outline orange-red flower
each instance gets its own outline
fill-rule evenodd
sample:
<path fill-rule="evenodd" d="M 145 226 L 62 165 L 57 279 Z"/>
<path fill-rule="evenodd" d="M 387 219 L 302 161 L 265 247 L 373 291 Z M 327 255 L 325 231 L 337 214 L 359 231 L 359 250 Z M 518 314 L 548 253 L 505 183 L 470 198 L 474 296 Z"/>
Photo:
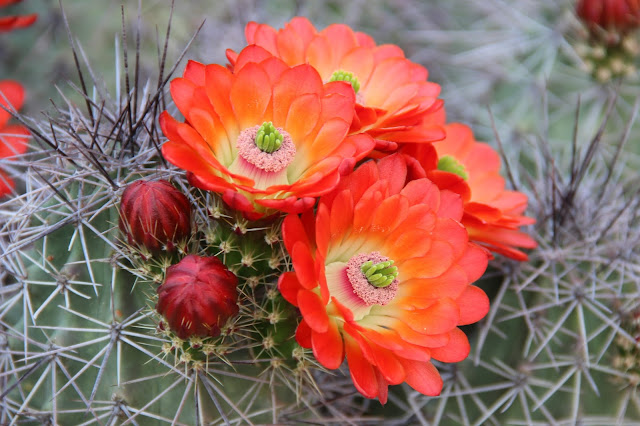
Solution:
<path fill-rule="evenodd" d="M 185 123 L 178 122 L 165 111 L 160 118 L 160 124 L 169 141 L 163 145 L 162 152 L 167 160 L 188 172 L 189 181 L 197 187 L 221 193 L 226 203 L 252 219 L 277 211 L 299 213 L 313 206 L 315 198 L 329 191 L 337 185 L 341 174 L 350 171 L 358 160 L 367 155 L 373 147 L 374 141 L 365 134 L 347 136 L 354 114 L 355 95 L 349 84 L 344 82 L 324 83 L 314 68 L 308 65 L 290 67 L 260 47 L 250 46 L 241 52 L 233 72 L 219 65 L 204 65 L 193 61 L 189 62 L 182 78 L 174 79 L 171 84 L 171 93 L 176 105 L 186 119 Z"/>
<path fill-rule="evenodd" d="M 11 116 L 3 107 L 9 110 L 17 110 L 21 108 L 23 104 L 25 95 L 23 87 L 17 82 L 8 80 L 0 81 L 0 160 L 5 158 L 10 159 L 25 152 L 27 148 L 27 141 L 30 134 L 26 127 L 19 125 L 9 125 L 8 122 Z M 0 197 L 10 193 L 14 187 L 14 182 L 7 174 L 0 170 Z"/>
<path fill-rule="evenodd" d="M 640 26 L 640 0 L 579 0 L 576 6 L 576 13 L 589 27 L 598 27 L 609 30 L 624 31 L 630 30 Z"/>
<path fill-rule="evenodd" d="M 0 17 L 0 32 L 6 32 L 21 28 L 27 27 L 31 25 L 35 22 L 37 18 L 37 14 L 30 14 L 32 15 L 16 16 L 12 16 Z M 4 7 L 12 5 L 18 3 L 23 0 L 0 0 L 0 7 Z"/>
<path fill-rule="evenodd" d="M 326 369 L 338 368 L 346 356 L 354 386 L 365 396 L 386 402 L 388 385 L 406 382 L 424 395 L 437 395 L 442 389 L 442 379 L 430 360 L 458 363 L 468 355 L 470 348 L 466 335 L 456 326 L 477 322 L 488 312 L 490 302 L 482 290 L 470 284 L 482 275 L 488 263 L 488 252 L 468 241 L 467 232 L 459 222 L 463 209 L 459 195 L 449 191 L 441 191 L 426 178 L 406 182 L 411 172 L 402 154 L 393 154 L 377 162 L 369 161 L 344 178 L 334 191 L 320 198 L 316 214 L 288 215 L 283 222 L 283 240 L 291 257 L 294 271 L 283 274 L 279 280 L 279 289 L 286 300 L 299 307 L 303 318 L 296 332 L 297 341 L 304 347 L 312 349 L 315 357 Z"/>
<path fill-rule="evenodd" d="M 346 25 L 336 24 L 319 31 L 304 17 L 295 17 L 281 29 L 277 30 L 267 25 L 250 22 L 244 30 L 248 44 L 261 46 L 290 65 L 309 64 L 318 70 L 324 82 L 336 79 L 352 82 L 357 92 L 357 113 L 351 132 L 368 132 L 376 141 L 376 149 L 382 151 L 394 151 L 400 143 L 425 143 L 442 139 L 444 134 L 441 128 L 427 118 L 444 104 L 438 98 L 441 86 L 427 81 L 428 73 L 425 68 L 406 59 L 402 50 L 396 45 L 377 45 L 371 37 L 363 33 L 355 32 Z M 233 67 L 237 60 L 237 54 L 229 49 L 226 55 Z"/>
<path fill-rule="evenodd" d="M 470 127 L 457 123 L 445 125 L 447 136 L 444 140 L 428 146 L 415 145 L 405 146 L 403 151 L 417 160 L 426 172 L 426 176 L 440 188 L 454 191 L 461 195 L 464 202 L 464 214 L 461 222 L 467 229 L 470 239 L 493 251 L 520 261 L 527 260 L 527 255 L 517 248 L 534 248 L 538 245 L 530 236 L 518 229 L 523 226 L 535 223 L 534 219 L 523 215 L 528 203 L 527 196 L 521 192 L 505 190 L 505 181 L 500 174 L 501 161 L 497 152 L 487 144 L 475 141 Z"/>

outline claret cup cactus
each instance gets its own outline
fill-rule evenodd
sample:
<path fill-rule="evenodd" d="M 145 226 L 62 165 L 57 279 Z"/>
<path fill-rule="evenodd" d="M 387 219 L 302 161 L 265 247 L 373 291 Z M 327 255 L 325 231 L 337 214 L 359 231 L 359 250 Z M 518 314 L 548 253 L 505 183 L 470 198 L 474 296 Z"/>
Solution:
<path fill-rule="evenodd" d="M 117 46 L 116 93 L 110 93 L 72 34 L 71 55 L 79 73 L 72 92 L 43 117 L 20 114 L 29 85 L 0 79 L 0 391 L 0 424 L 469 424 L 633 424 L 640 421 L 638 325 L 639 194 L 634 173 L 638 166 L 633 90 L 623 71 L 604 79 L 585 71 L 577 24 L 592 44 L 607 31 L 632 37 L 635 20 L 627 13 L 597 14 L 595 1 L 544 9 L 529 11 L 533 20 L 567 19 L 571 25 L 554 24 L 571 55 L 555 53 L 562 69 L 547 68 L 550 97 L 540 96 L 544 115 L 513 103 L 528 102 L 518 73 L 503 81 L 503 70 L 520 68 L 491 49 L 481 67 L 492 83 L 489 114 L 484 113 L 487 101 L 457 62 L 474 51 L 473 40 L 454 31 L 419 32 L 418 22 L 436 26 L 434 11 L 450 14 L 488 40 L 492 21 L 496 6 L 415 5 L 415 16 L 394 10 L 388 24 L 407 33 L 407 54 L 383 28 L 376 29 L 362 21 L 318 27 L 307 17 L 243 23 L 245 40 L 199 47 L 197 34 L 177 57 L 171 58 L 171 23 L 160 47 L 160 67 L 149 76 L 142 44 L 142 9 L 132 33 L 124 6 L 122 37 Z M 556 84 L 557 72 L 584 85 L 584 100 L 571 98 L 572 121 L 566 119 L 570 85 Z M 472 102 L 482 113 L 462 124 Z M 468 88 L 471 92 L 463 104 L 455 97 Z M 627 65 L 637 59 L 627 48 Z M 383 7 L 374 1 L 368 14 Z M 425 57 L 420 43 L 430 43 Z"/>

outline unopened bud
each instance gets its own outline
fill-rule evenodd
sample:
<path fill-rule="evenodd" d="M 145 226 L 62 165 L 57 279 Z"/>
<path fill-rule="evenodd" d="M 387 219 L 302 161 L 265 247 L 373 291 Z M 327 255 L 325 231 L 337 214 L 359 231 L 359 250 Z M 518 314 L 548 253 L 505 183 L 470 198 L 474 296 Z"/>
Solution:
<path fill-rule="evenodd" d="M 157 311 L 164 316 L 170 328 L 179 337 L 185 340 L 193 336 L 205 337 L 209 336 L 214 337 L 220 335 L 221 329 L 229 318 L 235 316 L 239 310 L 237 303 L 238 294 L 237 289 L 238 278 L 229 271 L 217 257 L 202 257 L 194 255 L 188 255 L 177 264 L 168 268 L 165 281 L 158 289 L 158 301 L 156 307 Z"/>
<path fill-rule="evenodd" d="M 127 238 L 129 244 L 141 246 L 153 253 L 160 252 L 163 248 L 169 251 L 174 251 L 177 242 L 188 237 L 191 232 L 191 207 L 189 201 L 185 195 L 175 188 L 166 180 L 148 181 L 139 180 L 127 186 L 123 193 L 120 206 L 120 228 Z"/>

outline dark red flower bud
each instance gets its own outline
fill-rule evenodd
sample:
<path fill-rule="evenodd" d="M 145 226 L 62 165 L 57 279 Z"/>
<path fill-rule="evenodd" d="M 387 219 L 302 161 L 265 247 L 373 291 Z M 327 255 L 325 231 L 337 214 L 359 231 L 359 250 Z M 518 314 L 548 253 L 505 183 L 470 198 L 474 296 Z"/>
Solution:
<path fill-rule="evenodd" d="M 195 255 L 188 255 L 177 264 L 170 266 L 167 270 L 165 281 L 158 289 L 158 301 L 155 309 L 163 315 L 172 331 L 183 340 L 193 336 L 205 337 L 209 336 L 214 337 L 220 334 L 220 327 L 224 325 L 229 318 L 235 316 L 238 312 L 237 297 L 237 277 L 227 269 L 225 265 L 216 257 L 202 257 Z"/>
<path fill-rule="evenodd" d="M 600 27 L 604 29 L 618 32 L 622 32 L 636 28 L 640 25 L 640 0 L 579 0 L 576 6 L 576 14 L 590 27 Z"/>
<path fill-rule="evenodd" d="M 175 243 L 189 236 L 191 232 L 191 206 L 186 196 L 165 180 L 153 181 L 147 181 L 139 180 L 127 186 L 123 193 L 120 208 L 120 228 L 127 237 L 129 243 L 146 247 L 150 252 L 158 252 L 163 249 L 171 251 L 175 248 Z"/>

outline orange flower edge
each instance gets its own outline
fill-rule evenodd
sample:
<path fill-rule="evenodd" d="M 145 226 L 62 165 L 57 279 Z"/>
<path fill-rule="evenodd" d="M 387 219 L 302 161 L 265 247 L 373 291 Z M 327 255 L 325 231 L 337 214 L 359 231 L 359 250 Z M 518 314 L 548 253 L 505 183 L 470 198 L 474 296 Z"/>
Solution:
<path fill-rule="evenodd" d="M 350 82 L 357 93 L 356 115 L 350 133 L 368 132 L 376 141 L 376 151 L 393 152 L 401 143 L 426 143 L 444 139 L 444 130 L 428 118 L 442 108 L 443 102 L 438 98 L 440 86 L 427 80 L 428 73 L 425 68 L 406 59 L 402 50 L 396 45 L 377 45 L 369 35 L 356 32 L 346 25 L 334 24 L 319 32 L 305 17 L 295 17 L 280 30 L 251 21 L 244 30 L 248 44 L 262 47 L 291 66 L 307 63 L 316 68 L 325 83 L 336 79 Z M 239 55 L 228 49 L 227 56 L 232 66 L 236 65 Z"/>
<path fill-rule="evenodd" d="M 403 155 L 393 154 L 377 162 L 369 161 L 341 180 L 336 190 L 321 197 L 315 214 L 311 211 L 285 217 L 282 230 L 284 243 L 291 256 L 294 271 L 283 274 L 277 283 L 284 298 L 299 308 L 303 318 L 296 332 L 296 339 L 301 346 L 312 349 L 315 357 L 326 368 L 337 369 L 346 357 L 353 384 L 365 396 L 386 403 L 388 386 L 405 382 L 424 395 L 438 395 L 442 388 L 442 379 L 431 361 L 458 362 L 466 358 L 470 350 L 469 342 L 458 326 L 477 322 L 488 313 L 489 301 L 483 291 L 470 284 L 484 274 L 488 261 L 488 252 L 469 241 L 464 227 L 458 222 L 462 216 L 462 203 L 458 195 L 449 191 L 441 191 L 426 178 L 409 181 L 411 165 Z"/>
<path fill-rule="evenodd" d="M 238 55 L 244 65 L 235 67 L 234 72 L 215 64 L 205 65 L 190 60 L 182 77 L 171 81 L 171 93 L 177 107 L 186 119 L 184 123 L 177 121 L 165 111 L 160 118 L 161 128 L 169 140 L 162 147 L 163 156 L 173 164 L 185 170 L 190 181 L 195 186 L 220 193 L 228 206 L 243 212 L 250 220 L 278 212 L 299 213 L 313 206 L 317 197 L 329 191 L 339 183 L 340 175 L 348 172 L 373 149 L 374 141 L 366 134 L 348 135 L 354 112 L 355 96 L 346 82 L 323 83 L 317 72 L 309 65 L 290 67 L 261 48 L 251 45 Z M 280 140 L 281 146 L 270 153 L 258 147 L 258 134 L 266 129 Z"/>
<path fill-rule="evenodd" d="M 12 125 L 8 124 L 11 114 L 6 110 L 17 110 L 21 108 L 23 104 L 25 95 L 24 88 L 20 83 L 9 80 L 4 80 L 0 82 L 0 158 L 14 159 L 18 155 L 23 154 L 27 149 L 27 142 L 30 134 L 26 127 L 21 125 Z M 4 172 L 0 169 L 0 197 L 11 193 L 15 185 L 12 179 Z"/>
<path fill-rule="evenodd" d="M 424 169 L 427 177 L 442 189 L 446 189 L 459 193 L 464 202 L 464 213 L 461 222 L 467 229 L 470 239 L 492 251 L 520 261 L 526 261 L 529 256 L 518 248 L 531 249 L 537 247 L 537 243 L 527 234 L 519 230 L 520 227 L 535 223 L 535 219 L 523 215 L 528 203 L 527 196 L 521 192 L 505 190 L 505 181 L 500 174 L 501 161 L 497 152 L 487 144 L 476 141 L 470 128 L 464 124 L 453 123 L 445 126 L 447 137 L 443 141 L 427 146 L 405 146 L 403 152 L 416 159 Z M 458 173 L 450 171 L 446 168 L 456 168 Z"/>

